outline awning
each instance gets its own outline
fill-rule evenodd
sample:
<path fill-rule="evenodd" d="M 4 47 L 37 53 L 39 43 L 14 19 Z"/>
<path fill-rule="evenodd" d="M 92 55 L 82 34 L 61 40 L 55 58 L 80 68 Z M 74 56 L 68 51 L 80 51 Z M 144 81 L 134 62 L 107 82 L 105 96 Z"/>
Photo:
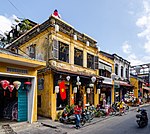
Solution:
<path fill-rule="evenodd" d="M 148 87 L 143 87 L 143 89 L 150 91 L 150 88 Z"/>
<path fill-rule="evenodd" d="M 68 75 L 73 76 L 79 76 L 85 78 L 92 78 L 90 77 L 95 76 L 97 80 L 101 81 L 104 80 L 103 78 L 97 75 L 91 75 L 93 74 L 90 75 L 86 73 L 84 73 L 72 71 L 69 70 L 56 67 L 52 67 L 51 65 L 50 69 L 54 71 L 55 73 Z"/>
<path fill-rule="evenodd" d="M 126 83 L 128 82 L 119 81 L 115 81 L 115 83 L 119 84 L 121 86 L 133 87 L 133 85 Z"/>
<path fill-rule="evenodd" d="M 99 68 L 105 70 L 109 71 L 110 73 L 112 69 L 111 66 L 109 66 L 100 62 L 99 64 Z"/>

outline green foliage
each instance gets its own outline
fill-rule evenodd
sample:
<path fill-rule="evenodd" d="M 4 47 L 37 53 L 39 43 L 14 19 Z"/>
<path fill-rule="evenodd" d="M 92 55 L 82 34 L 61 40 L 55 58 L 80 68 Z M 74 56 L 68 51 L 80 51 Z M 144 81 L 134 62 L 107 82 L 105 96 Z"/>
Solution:
<path fill-rule="evenodd" d="M 31 23 L 26 19 L 22 21 L 20 25 L 20 30 L 22 30 L 24 32 L 31 29 L 33 27 L 29 24 Z"/>
<path fill-rule="evenodd" d="M 58 112 L 55 120 L 58 121 L 62 114 L 61 110 L 60 112 Z"/>

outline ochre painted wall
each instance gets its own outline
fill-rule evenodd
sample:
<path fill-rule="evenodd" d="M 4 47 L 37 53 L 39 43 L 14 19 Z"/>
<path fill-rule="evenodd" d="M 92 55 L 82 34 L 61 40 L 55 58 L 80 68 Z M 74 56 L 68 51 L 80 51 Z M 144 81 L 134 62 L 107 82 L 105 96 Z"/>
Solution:
<path fill-rule="evenodd" d="M 112 66 L 112 73 L 114 73 L 114 60 L 113 60 L 109 58 L 104 55 L 103 56 L 100 52 L 99 55 L 99 59 L 100 59 L 108 63 Z M 113 104 L 115 100 L 114 99 L 114 81 L 112 79 L 112 84 L 113 86 L 111 90 L 111 103 Z"/>
<path fill-rule="evenodd" d="M 51 98 L 51 94 L 50 90 L 51 91 L 53 87 L 52 86 L 54 85 L 51 85 L 51 81 L 52 81 L 54 80 L 50 78 L 50 72 L 45 72 L 47 73 L 40 74 L 39 73 L 38 78 L 44 78 L 44 89 L 42 90 L 38 90 L 38 95 L 41 95 L 41 108 L 38 108 L 38 114 L 41 115 L 42 115 L 46 117 L 51 117 L 51 111 L 50 113 L 51 109 L 51 100 L 50 102 Z"/>
<path fill-rule="evenodd" d="M 130 77 L 131 86 L 132 84 L 134 87 L 134 97 L 138 98 L 138 91 L 139 87 L 138 86 L 138 82 L 139 82 L 136 78 Z"/>
<path fill-rule="evenodd" d="M 20 47 L 21 50 L 27 53 L 27 47 L 28 47 L 33 44 L 36 44 L 36 58 L 44 60 L 47 60 L 49 56 L 50 58 L 51 53 L 50 49 L 52 45 L 52 40 L 55 39 L 60 41 L 69 45 L 69 63 L 62 62 L 56 61 L 56 67 L 62 68 L 68 70 L 76 72 L 84 72 L 90 75 L 97 75 L 99 74 L 98 70 L 89 69 L 85 68 L 87 67 L 87 53 L 89 53 L 95 56 L 98 56 L 98 50 L 99 49 L 88 46 L 85 44 L 77 40 L 78 41 L 73 40 L 73 38 L 61 32 L 56 32 L 55 33 L 53 28 L 48 28 L 48 29 L 38 35 Z M 54 121 L 56 118 L 57 113 L 56 108 L 56 95 L 57 94 L 53 93 L 53 73 L 49 71 L 49 72 L 44 73 L 44 76 L 43 75 L 43 74 L 39 74 L 38 77 L 44 77 L 44 85 L 44 89 L 40 91 L 39 89 L 38 91 L 38 95 L 42 95 L 41 96 L 42 101 L 41 108 L 38 108 L 38 114 L 41 115 L 48 117 L 51 117 Z M 83 51 L 83 67 L 76 65 L 74 65 L 74 47 Z M 70 104 L 73 104 L 74 95 L 72 92 L 72 86 L 70 82 Z M 95 94 L 95 104 L 98 104 L 98 96 L 99 95 Z M 25 55 L 25 54 L 20 51 L 19 52 L 19 53 Z M 48 63 L 51 64 L 52 60 Z M 96 88 L 95 86 L 95 90 L 96 92 Z"/>

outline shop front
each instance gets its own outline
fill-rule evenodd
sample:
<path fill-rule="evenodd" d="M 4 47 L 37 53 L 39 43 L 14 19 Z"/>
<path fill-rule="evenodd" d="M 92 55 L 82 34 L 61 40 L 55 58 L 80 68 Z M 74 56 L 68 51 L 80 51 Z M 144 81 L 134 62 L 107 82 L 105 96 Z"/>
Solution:
<path fill-rule="evenodd" d="M 145 86 L 143 86 L 143 102 L 145 103 L 150 101 L 150 88 Z"/>
<path fill-rule="evenodd" d="M 134 96 L 133 86 L 126 82 L 120 81 L 115 81 L 114 87 L 115 91 L 115 95 L 114 93 L 115 97 L 115 102 L 118 102 L 122 100 L 123 99 L 125 101 L 129 101 L 133 98 L 131 97 L 135 97 Z"/>
<path fill-rule="evenodd" d="M 38 91 L 38 114 L 47 117 L 52 118 L 53 120 L 57 119 L 57 117 L 58 113 L 62 112 L 62 111 L 67 105 L 70 106 L 78 104 L 79 102 L 83 102 L 82 103 L 83 108 L 85 108 L 87 103 L 95 105 L 99 104 L 98 103 L 98 93 L 96 87 L 96 79 L 100 79 L 101 78 L 96 78 L 96 76 L 90 75 L 83 73 L 76 72 L 60 68 L 52 67 L 48 68 L 45 68 L 45 69 L 38 72 L 38 79 L 44 79 L 44 88 L 39 90 Z"/>
<path fill-rule="evenodd" d="M 111 103 L 111 98 L 112 90 L 111 92 L 112 88 L 112 85 L 103 83 L 101 86 L 101 92 L 99 96 L 99 102 L 100 104 L 104 104 L 105 103 L 110 105 Z"/>
<path fill-rule="evenodd" d="M 18 55 L 13 54 L 6 50 L 1 50 L 0 53 L 0 101 L 0 120 L 3 121 L 7 120 L 8 121 L 19 121 L 17 122 L 23 121 L 27 121 L 31 123 L 38 120 L 37 119 L 36 97 L 37 93 L 36 88 L 36 83 L 37 69 L 46 66 L 45 62 L 40 62 L 35 60 L 24 58 Z M 10 54 L 8 56 L 7 52 L 8 53 Z"/>

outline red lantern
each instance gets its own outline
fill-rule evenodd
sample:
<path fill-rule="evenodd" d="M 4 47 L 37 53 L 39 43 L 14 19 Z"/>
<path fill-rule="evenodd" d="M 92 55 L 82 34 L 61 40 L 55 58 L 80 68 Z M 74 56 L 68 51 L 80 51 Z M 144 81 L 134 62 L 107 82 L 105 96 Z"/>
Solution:
<path fill-rule="evenodd" d="M 10 97 L 12 97 L 12 92 L 14 88 L 14 85 L 9 85 L 8 88 L 10 92 Z"/>
<path fill-rule="evenodd" d="M 29 90 L 31 86 L 31 82 L 27 81 L 29 82 L 24 82 L 25 87 L 28 91 Z"/>
<path fill-rule="evenodd" d="M 31 85 L 31 82 L 24 82 L 24 84 L 29 85 Z"/>
<path fill-rule="evenodd" d="M 4 90 L 4 97 L 6 95 L 5 91 L 7 88 L 10 82 L 6 80 L 1 80 L 0 82 L 2 86 L 2 87 Z"/>

